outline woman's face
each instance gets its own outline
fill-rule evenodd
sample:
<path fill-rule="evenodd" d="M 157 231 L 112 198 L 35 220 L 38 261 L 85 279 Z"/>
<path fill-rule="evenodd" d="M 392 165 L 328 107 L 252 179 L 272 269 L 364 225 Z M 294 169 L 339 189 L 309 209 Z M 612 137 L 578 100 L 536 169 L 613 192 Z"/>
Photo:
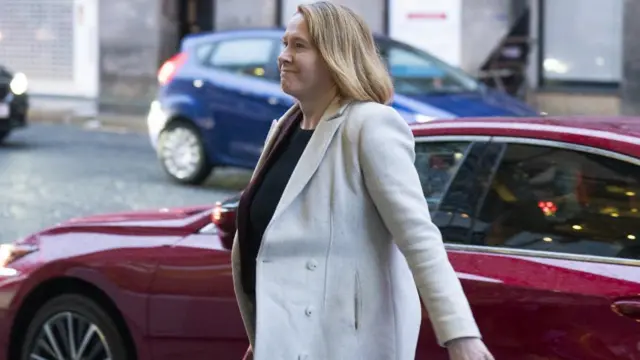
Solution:
<path fill-rule="evenodd" d="M 282 90 L 286 93 L 300 100 L 316 97 L 330 90 L 333 85 L 331 74 L 326 64 L 322 58 L 318 50 L 312 43 L 306 22 L 302 15 L 297 14 L 290 20 L 283 38 L 283 48 L 282 52 L 278 58 L 278 65 L 281 74 L 280 79 Z"/>

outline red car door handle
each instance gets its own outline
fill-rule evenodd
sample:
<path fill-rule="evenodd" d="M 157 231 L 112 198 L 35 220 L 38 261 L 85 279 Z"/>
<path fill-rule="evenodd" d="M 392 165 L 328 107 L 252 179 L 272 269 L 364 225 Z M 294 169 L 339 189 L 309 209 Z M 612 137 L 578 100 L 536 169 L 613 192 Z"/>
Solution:
<path fill-rule="evenodd" d="M 640 321 L 640 300 L 618 300 L 613 303 L 613 310 L 619 314 Z"/>

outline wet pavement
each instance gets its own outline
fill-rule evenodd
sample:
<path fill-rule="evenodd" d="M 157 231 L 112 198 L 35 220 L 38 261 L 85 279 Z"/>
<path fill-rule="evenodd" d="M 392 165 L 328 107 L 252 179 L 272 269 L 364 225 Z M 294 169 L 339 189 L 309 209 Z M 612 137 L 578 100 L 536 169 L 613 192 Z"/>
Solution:
<path fill-rule="evenodd" d="M 239 186 L 236 181 L 228 183 L 224 170 L 216 173 L 208 183 L 201 187 L 182 186 L 171 182 L 160 167 L 146 135 L 137 133 L 120 133 L 89 130 L 70 125 L 32 124 L 29 128 L 15 132 L 0 147 L 0 242 L 9 242 L 69 218 L 94 214 L 142 209 L 191 205 L 210 204 L 234 194 Z M 237 175 L 232 170 L 231 177 Z M 227 185 L 220 189 L 219 184 Z"/>

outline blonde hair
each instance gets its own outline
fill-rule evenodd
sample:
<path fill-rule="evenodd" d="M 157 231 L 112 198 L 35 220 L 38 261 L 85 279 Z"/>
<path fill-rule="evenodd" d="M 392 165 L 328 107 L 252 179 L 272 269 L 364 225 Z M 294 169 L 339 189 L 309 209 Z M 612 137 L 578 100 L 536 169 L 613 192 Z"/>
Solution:
<path fill-rule="evenodd" d="M 379 55 L 370 28 L 362 18 L 346 6 L 335 4 L 329 1 L 319 1 L 309 4 L 305 4 L 297 6 L 297 12 L 301 14 L 306 21 L 311 38 L 323 59 L 332 73 L 341 97 L 349 100 L 370 101 L 385 104 L 390 102 L 394 92 L 393 84 L 386 67 Z"/>

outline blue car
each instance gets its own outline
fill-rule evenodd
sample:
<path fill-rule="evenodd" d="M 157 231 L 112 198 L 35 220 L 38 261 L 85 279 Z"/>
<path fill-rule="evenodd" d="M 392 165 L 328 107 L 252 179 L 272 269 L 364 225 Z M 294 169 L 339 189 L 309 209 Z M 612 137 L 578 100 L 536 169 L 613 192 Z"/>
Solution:
<path fill-rule="evenodd" d="M 186 184 L 197 184 L 203 182 L 215 167 L 227 166 L 251 169 L 256 165 L 268 130 L 273 120 L 279 118 L 295 101 L 281 90 L 276 59 L 282 48 L 283 29 L 251 29 L 195 34 L 182 40 L 180 52 L 163 64 L 158 72 L 159 90 L 156 100 L 152 102 L 147 119 L 150 139 L 167 174 L 175 181 Z M 487 88 L 469 75 L 421 50 L 383 36 L 376 36 L 375 40 L 393 78 L 396 94 L 392 104 L 409 123 L 430 121 L 435 118 L 453 118 L 471 116 L 526 116 L 537 115 L 536 111 L 524 103 L 501 92 Z"/>

